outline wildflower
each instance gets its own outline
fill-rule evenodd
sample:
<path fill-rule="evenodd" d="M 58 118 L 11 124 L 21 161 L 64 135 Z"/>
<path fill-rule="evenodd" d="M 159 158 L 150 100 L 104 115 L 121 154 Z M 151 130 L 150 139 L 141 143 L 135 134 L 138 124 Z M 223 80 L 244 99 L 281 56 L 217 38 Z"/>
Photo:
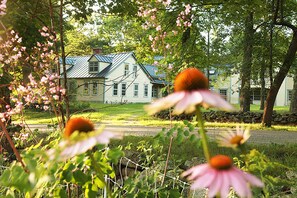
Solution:
<path fill-rule="evenodd" d="M 95 145 L 100 144 L 108 144 L 111 138 L 118 137 L 118 134 L 116 134 L 106 131 L 102 128 L 96 131 L 94 125 L 90 120 L 83 118 L 71 118 L 67 123 L 64 132 L 64 136 L 65 140 L 61 141 L 59 144 L 59 148 L 61 151 L 58 157 L 61 160 L 65 160 L 77 155 L 84 153 L 88 150 L 92 149 Z M 55 151 L 53 150 L 48 151 L 48 155 L 52 158 Z"/>
<path fill-rule="evenodd" d="M 184 112 L 187 113 L 191 113 L 195 111 L 198 104 L 206 108 L 211 107 L 216 107 L 220 109 L 229 110 L 233 110 L 233 107 L 220 96 L 216 93 L 212 92 L 208 89 L 208 80 L 201 71 L 195 68 L 188 68 L 177 75 L 174 84 L 174 93 L 171 94 L 152 103 L 152 104 L 145 106 L 145 110 L 151 115 L 163 110 L 170 108 L 174 106 L 173 114 L 180 114 Z"/>
<path fill-rule="evenodd" d="M 232 131 L 230 130 L 222 134 L 217 138 L 219 146 L 235 148 L 240 146 L 244 144 L 249 138 L 250 136 L 250 132 L 249 128 L 244 129 L 243 127 L 236 126 L 236 131 Z"/>
<path fill-rule="evenodd" d="M 79 117 L 77 118 L 73 118 L 68 121 L 66 125 L 64 133 L 64 137 L 69 138 L 75 131 L 87 133 L 88 132 L 94 131 L 94 125 L 90 120 L 83 118 Z"/>
<path fill-rule="evenodd" d="M 240 197 L 251 197 L 252 195 L 250 188 L 250 185 L 259 187 L 263 187 L 265 185 L 258 178 L 252 175 L 241 170 L 234 166 L 231 158 L 227 156 L 223 155 L 216 155 L 210 159 L 209 163 L 198 165 L 191 168 L 183 173 L 182 172 L 182 177 L 187 176 L 188 179 L 194 181 L 190 188 L 193 190 L 199 188 L 208 188 L 208 197 L 215 197 L 218 193 L 223 198 L 228 196 L 230 188 L 231 186 Z"/>

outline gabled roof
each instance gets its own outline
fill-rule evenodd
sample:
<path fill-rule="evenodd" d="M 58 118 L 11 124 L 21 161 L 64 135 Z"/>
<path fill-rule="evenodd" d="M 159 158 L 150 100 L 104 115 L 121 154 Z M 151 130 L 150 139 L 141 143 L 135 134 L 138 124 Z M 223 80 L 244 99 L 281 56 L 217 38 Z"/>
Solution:
<path fill-rule="evenodd" d="M 111 71 L 127 59 L 127 58 L 132 55 L 136 60 L 134 53 L 132 52 L 128 52 L 126 53 L 108 54 L 106 55 L 96 54 L 89 56 L 66 57 L 66 64 L 68 65 L 72 65 L 73 66 L 68 69 L 67 70 L 67 77 L 70 78 L 104 78 Z M 98 61 L 107 63 L 111 64 L 108 66 L 99 73 L 89 73 L 89 60 L 93 57 L 95 57 Z"/>
<path fill-rule="evenodd" d="M 128 52 L 124 53 L 110 54 L 105 55 L 97 54 L 86 56 L 66 57 L 66 64 L 71 66 L 67 70 L 67 77 L 70 78 L 105 78 L 109 72 L 110 72 L 116 68 L 122 63 L 126 61 L 127 58 L 131 56 L 136 59 L 135 54 L 132 52 Z M 145 65 L 139 64 L 142 69 L 147 75 L 153 84 L 168 84 L 165 80 L 165 74 L 159 73 L 157 71 L 157 67 L 152 65 Z M 110 64 L 100 72 L 98 73 L 89 73 L 89 60 L 93 58 L 94 56 L 98 61 L 108 63 Z"/>
<path fill-rule="evenodd" d="M 95 54 L 93 55 L 92 55 L 88 61 L 94 56 L 99 62 L 111 63 L 114 56 L 110 55 L 103 55 Z"/>
<path fill-rule="evenodd" d="M 90 56 L 79 56 L 75 57 L 67 57 L 66 60 L 67 63 L 67 59 L 75 60 L 73 66 L 68 69 L 67 72 L 67 78 L 96 78 L 105 77 L 106 71 L 107 71 L 106 69 L 111 66 L 110 65 L 99 73 L 89 73 L 89 64 L 88 60 L 90 59 Z"/>

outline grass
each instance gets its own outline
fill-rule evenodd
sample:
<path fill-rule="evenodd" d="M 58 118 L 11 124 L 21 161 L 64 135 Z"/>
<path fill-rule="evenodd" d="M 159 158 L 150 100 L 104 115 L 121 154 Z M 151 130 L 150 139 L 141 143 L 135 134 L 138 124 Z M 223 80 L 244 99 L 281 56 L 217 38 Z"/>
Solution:
<path fill-rule="evenodd" d="M 125 104 L 106 104 L 100 103 L 90 102 L 89 108 L 94 110 L 92 112 L 88 112 L 80 111 L 73 113 L 72 116 L 79 116 L 86 117 L 97 123 L 109 124 L 118 125 L 130 125 L 153 126 L 169 126 L 170 124 L 183 123 L 180 121 L 175 121 L 163 120 L 147 115 L 143 108 L 145 104 L 141 103 Z M 45 112 L 39 112 L 35 110 L 26 109 L 24 113 L 24 117 L 27 124 L 53 124 L 57 122 L 57 121 L 53 113 Z M 228 123 L 206 122 L 206 127 L 235 127 L 239 123 Z M 274 130 L 278 130 L 297 131 L 297 127 L 293 126 L 282 126 L 274 126 L 269 129 Z M 283 107 L 276 107 L 273 109 L 279 113 L 284 113 L 289 112 L 289 106 Z M 259 130 L 264 128 L 259 124 L 248 124 L 251 128 Z M 251 111 L 260 112 L 259 105 L 251 105 Z M 19 119 L 19 117 L 15 115 L 14 119 Z M 234 105 L 238 110 L 239 106 Z"/>

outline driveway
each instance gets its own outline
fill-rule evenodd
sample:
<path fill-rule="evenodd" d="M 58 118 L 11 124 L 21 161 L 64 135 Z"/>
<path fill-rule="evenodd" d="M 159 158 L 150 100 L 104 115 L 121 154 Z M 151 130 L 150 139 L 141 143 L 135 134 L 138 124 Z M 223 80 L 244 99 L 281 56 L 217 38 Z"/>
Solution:
<path fill-rule="evenodd" d="M 297 145 L 297 131 L 285 131 L 275 130 L 277 131 L 269 130 L 251 130 L 251 136 L 248 141 L 252 143 L 260 143 L 258 144 L 266 143 L 264 144 L 271 143 L 281 144 L 296 143 Z M 162 127 L 140 126 L 130 125 L 106 125 L 106 130 L 122 133 L 125 135 L 146 136 L 153 136 L 155 135 L 162 130 Z M 214 139 L 220 133 L 226 129 L 223 128 L 208 128 L 207 131 L 208 136 L 209 135 L 210 139 Z M 39 125 L 30 125 L 28 126 L 32 129 L 30 130 L 38 129 L 45 132 L 47 131 L 51 131 L 53 129 L 49 129 L 48 130 L 47 125 L 41 125 L 37 124 Z"/>

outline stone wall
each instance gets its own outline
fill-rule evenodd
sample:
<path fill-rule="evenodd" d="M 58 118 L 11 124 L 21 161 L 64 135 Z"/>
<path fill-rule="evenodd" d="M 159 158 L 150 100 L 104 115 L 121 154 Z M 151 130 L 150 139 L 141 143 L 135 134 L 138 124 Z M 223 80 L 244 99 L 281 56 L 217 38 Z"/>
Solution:
<path fill-rule="evenodd" d="M 261 123 L 263 113 L 259 112 L 232 112 L 214 111 L 210 111 L 208 112 L 204 112 L 203 115 L 204 119 L 209 122 L 229 122 L 248 123 Z M 297 125 L 297 114 L 295 113 L 285 113 L 281 114 L 279 113 L 273 112 L 273 120 L 272 124 L 277 125 Z M 172 118 L 174 120 L 193 120 L 194 115 L 187 115 L 183 114 L 181 115 L 173 115 Z M 167 111 L 163 111 L 155 115 L 155 117 L 168 120 L 170 119 L 169 112 Z"/>

